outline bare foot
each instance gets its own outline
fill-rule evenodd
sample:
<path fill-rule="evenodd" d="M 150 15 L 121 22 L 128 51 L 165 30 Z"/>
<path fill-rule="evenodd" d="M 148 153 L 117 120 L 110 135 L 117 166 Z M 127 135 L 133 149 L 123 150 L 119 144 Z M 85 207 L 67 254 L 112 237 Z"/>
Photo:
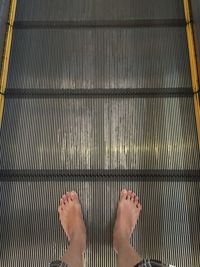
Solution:
<path fill-rule="evenodd" d="M 117 217 L 115 223 L 113 235 L 113 245 L 116 252 L 118 253 L 120 245 L 123 239 L 124 240 L 129 241 L 129 240 L 134 229 L 136 225 L 141 209 L 141 204 L 139 203 L 139 199 L 134 192 L 125 190 L 122 190 L 120 194 L 120 199 L 118 204 Z"/>
<path fill-rule="evenodd" d="M 58 208 L 59 215 L 61 223 L 62 226 L 66 234 L 69 241 L 70 243 L 72 240 L 76 240 L 76 241 L 80 246 L 82 254 L 86 249 L 86 230 L 84 222 L 80 204 L 77 193 L 73 191 L 72 192 L 64 194 L 60 200 L 60 205 Z"/>

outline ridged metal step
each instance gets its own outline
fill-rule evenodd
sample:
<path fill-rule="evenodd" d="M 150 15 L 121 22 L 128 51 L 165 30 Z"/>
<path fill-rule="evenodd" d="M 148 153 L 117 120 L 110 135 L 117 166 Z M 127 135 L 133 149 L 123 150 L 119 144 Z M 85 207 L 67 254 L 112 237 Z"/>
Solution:
<path fill-rule="evenodd" d="M 69 20 L 74 21 L 78 20 L 82 21 L 91 20 L 119 20 L 121 19 L 126 20 L 134 18 L 135 19 L 184 19 L 183 0 L 142 0 L 138 1 L 126 0 L 123 1 L 119 0 L 84 0 L 86 1 L 78 0 L 71 1 L 69 0 L 56 0 L 56 2 L 51 0 L 42 0 L 44 1 L 36 0 L 32 1 L 22 0 L 18 0 L 16 17 L 16 21 L 65 21 Z"/>
<path fill-rule="evenodd" d="M 193 103 L 193 97 L 117 97 L 62 97 L 31 97 L 26 98 L 22 97 L 6 98 L 3 122 L 1 133 L 2 143 L 1 148 L 2 154 L 1 169 L 59 170 L 108 169 L 171 170 L 200 170 L 200 159 Z"/>
<path fill-rule="evenodd" d="M 123 188 L 127 188 L 135 190 L 139 194 L 143 207 L 142 212 L 132 241 L 137 250 L 145 257 L 156 258 L 180 267 L 199 267 L 199 236 L 198 236 L 200 220 L 199 211 L 199 194 L 200 188 L 199 182 L 177 182 L 174 176 L 174 182 L 143 182 L 141 176 L 141 182 L 128 181 L 115 178 L 115 181 L 102 181 L 94 178 L 95 181 L 86 182 L 73 180 L 69 181 L 57 182 L 45 181 L 47 182 L 5 182 L 1 184 L 1 244 L 2 248 L 1 257 L 1 267 L 26 266 L 35 267 L 42 266 L 46 267 L 51 260 L 55 260 L 62 256 L 66 247 L 66 240 L 58 219 L 57 212 L 57 208 L 60 196 L 66 191 L 75 190 L 78 192 L 83 209 L 84 216 L 87 227 L 88 241 L 88 248 L 86 256 L 86 267 L 114 267 L 116 262 L 115 254 L 112 248 L 112 231 L 115 217 L 119 191 Z"/>
<path fill-rule="evenodd" d="M 123 28 L 90 28 L 54 29 L 17 29 L 14 31 L 8 77 L 7 88 L 32 89 L 93 89 L 97 88 L 104 89 L 119 88 L 124 89 L 128 88 L 133 89 L 144 88 L 148 91 L 154 92 L 154 89 L 160 88 L 164 90 L 168 88 L 174 88 L 174 90 L 185 88 L 186 92 L 192 92 L 192 90 L 186 32 L 184 27 Z"/>
<path fill-rule="evenodd" d="M 183 4 L 183 0 L 84 0 L 33 0 L 18 0 L 6 89 L 4 113 L 1 131 L 1 152 L 0 175 L 1 225 L 0 232 L 2 248 L 0 262 L 1 267 L 46 267 L 51 260 L 59 259 L 63 255 L 67 243 L 58 220 L 57 209 L 60 197 L 64 192 L 74 190 L 78 192 L 82 206 L 88 234 L 88 248 L 86 258 L 86 267 L 116 267 L 116 257 L 112 248 L 112 234 L 119 192 L 124 188 L 134 190 L 140 197 L 143 208 L 132 242 L 142 257 L 155 258 L 180 267 L 199 267 L 200 183 L 200 158 L 195 117 L 190 66 Z M 0 28 L 0 43 L 3 37 Z"/>

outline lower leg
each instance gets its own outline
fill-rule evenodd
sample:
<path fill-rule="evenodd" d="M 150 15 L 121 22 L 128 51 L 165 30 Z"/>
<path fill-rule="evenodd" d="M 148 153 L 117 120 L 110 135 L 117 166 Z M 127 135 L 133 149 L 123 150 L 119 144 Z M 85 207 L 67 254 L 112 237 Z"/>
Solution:
<path fill-rule="evenodd" d="M 141 206 L 139 200 L 135 193 L 129 191 L 123 190 L 120 195 L 120 199 L 118 207 L 117 216 L 115 224 L 113 238 L 113 242 L 114 248 L 117 254 L 117 267 L 133 267 L 142 260 L 142 259 L 130 244 L 129 240 L 137 222 L 141 210 Z"/>
<path fill-rule="evenodd" d="M 82 267 L 83 265 L 83 256 L 80 245 L 78 240 L 72 240 L 68 248 L 65 252 L 61 260 L 61 261 L 65 263 L 70 267 Z"/>
<path fill-rule="evenodd" d="M 66 235 L 70 243 L 69 247 L 68 248 L 64 254 L 61 260 L 65 263 L 70 267 L 82 267 L 83 265 L 83 253 L 85 252 L 86 248 L 86 231 L 81 210 L 81 207 L 78 198 L 77 194 L 75 192 L 71 192 L 63 195 L 60 201 L 60 205 L 58 209 L 60 217 L 60 220 Z"/>
<path fill-rule="evenodd" d="M 117 258 L 117 265 L 118 267 L 122 267 L 126 266 L 129 267 L 133 267 L 138 263 L 142 261 L 142 259 L 138 254 L 133 248 L 130 244 L 129 241 L 125 240 L 121 240 L 120 243 L 121 245 L 119 246 Z"/>

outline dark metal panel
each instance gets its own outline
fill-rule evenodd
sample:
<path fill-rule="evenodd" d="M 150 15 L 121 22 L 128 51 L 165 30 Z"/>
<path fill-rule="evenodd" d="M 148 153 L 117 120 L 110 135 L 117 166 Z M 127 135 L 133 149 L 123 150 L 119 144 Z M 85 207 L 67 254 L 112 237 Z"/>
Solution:
<path fill-rule="evenodd" d="M 10 4 L 10 0 L 1 0 L 0 3 L 0 70 L 1 68 L 2 58 L 4 46 L 5 36 L 7 26 L 9 10 Z"/>
<path fill-rule="evenodd" d="M 186 33 L 184 28 L 179 27 L 173 28 L 158 27 L 154 28 L 91 28 L 77 28 L 61 30 L 15 30 L 14 34 L 8 79 L 7 87 L 12 88 L 31 89 L 29 88 L 54 89 L 71 89 L 82 88 L 86 89 L 99 88 L 105 89 L 120 88 L 148 88 L 149 90 L 153 88 L 185 88 L 191 88 L 191 82 Z"/>
<path fill-rule="evenodd" d="M 198 67 L 199 79 L 200 81 L 200 1 L 198 0 L 191 0 L 192 10 L 193 25 L 195 41 L 197 57 L 197 63 Z"/>
<path fill-rule="evenodd" d="M 200 159 L 192 97 L 150 98 L 83 98 L 7 98 L 5 106 L 1 137 L 2 143 L 1 148 L 2 156 L 1 169 L 53 169 L 65 170 L 75 169 L 79 170 L 88 169 L 109 169 L 170 170 L 200 170 Z"/>
<path fill-rule="evenodd" d="M 47 266 L 50 261 L 60 258 L 63 254 L 66 247 L 66 241 L 64 233 L 59 223 L 57 213 L 57 209 L 60 197 L 64 192 L 74 190 L 79 194 L 82 207 L 87 228 L 88 242 L 88 247 L 86 255 L 86 266 L 91 267 L 112 267 L 116 266 L 116 259 L 115 254 L 112 248 L 112 235 L 119 193 L 122 188 L 134 190 L 139 196 L 143 207 L 139 221 L 136 227 L 132 241 L 135 247 L 143 257 L 156 258 L 179 267 L 199 267 L 199 229 L 200 217 L 199 212 L 200 204 L 199 202 L 200 186 L 199 182 L 132 182 L 128 181 L 98 182 L 76 182 L 73 180 L 66 182 L 25 182 L 1 183 L 1 244 L 2 246 L 0 262 L 2 267 L 25 266 L 34 267 L 43 266 Z"/>
<path fill-rule="evenodd" d="M 167 0 L 169 1 L 161 0 L 114 0 L 88 0 L 84 1 L 80 0 L 58 0 L 54 1 L 50 0 L 28 0 L 18 0 L 17 13 L 16 20 L 45 20 L 49 21 L 54 20 L 54 21 L 81 20 L 95 20 L 130 19 L 163 19 L 167 18 L 171 19 L 184 18 L 183 5 L 182 0 Z"/>

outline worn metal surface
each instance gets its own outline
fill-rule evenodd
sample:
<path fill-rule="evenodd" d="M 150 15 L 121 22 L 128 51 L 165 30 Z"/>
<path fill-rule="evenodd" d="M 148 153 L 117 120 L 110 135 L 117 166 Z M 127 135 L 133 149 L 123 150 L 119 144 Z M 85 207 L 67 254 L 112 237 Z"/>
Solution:
<path fill-rule="evenodd" d="M 86 182 L 82 181 L 76 182 L 72 180 L 69 182 L 25 182 L 1 183 L 1 257 L 0 262 L 2 267 L 25 266 L 35 267 L 37 266 L 46 267 L 50 261 L 60 258 L 63 254 L 67 243 L 59 222 L 57 214 L 57 208 L 60 196 L 67 191 L 76 190 L 80 196 L 80 200 L 83 208 L 84 218 L 87 226 L 88 244 L 88 249 L 86 255 L 86 267 L 114 267 L 116 262 L 114 251 L 112 249 L 112 231 L 115 217 L 119 191 L 123 188 L 131 189 L 138 193 L 143 206 L 142 212 L 132 240 L 136 249 L 143 257 L 156 258 L 172 264 L 178 267 L 199 267 L 199 228 L 200 218 L 199 211 L 200 205 L 199 201 L 200 187 L 199 182 L 186 183 L 182 182 L 129 182 L 117 180 L 114 182 Z"/>
<path fill-rule="evenodd" d="M 195 170 L 200 169 L 200 159 L 195 121 L 193 102 L 193 97 L 143 98 L 94 98 L 83 98 L 54 97 L 50 98 L 6 98 L 4 117 L 1 136 L 2 142 L 1 149 L 2 153 L 1 168 L 6 169 L 110 169 L 142 169 Z"/>
<path fill-rule="evenodd" d="M 48 21 L 52 20 L 56 21 L 61 20 L 93 20 L 104 19 L 102 20 L 111 19 L 131 19 L 129 18 L 141 19 L 146 18 L 144 19 L 182 18 L 184 17 L 182 0 L 171 0 L 167 1 L 163 0 L 142 0 L 138 1 L 124 0 L 125 1 L 119 0 L 114 1 L 112 0 L 85 0 L 87 1 L 75 0 L 72 1 L 68 0 L 56 0 L 58 1 L 46 0 L 41 1 L 39 0 L 33 0 L 29 1 L 25 0 L 18 0 L 17 16 L 15 20 L 46 20 Z"/>
<path fill-rule="evenodd" d="M 191 86 L 191 82 L 187 43 L 185 28 L 178 27 L 174 28 L 158 27 L 153 28 L 90 28 L 82 28 L 46 30 L 15 30 L 13 40 L 7 87 L 26 89 L 32 88 L 51 89 L 70 89 L 83 88 L 87 89 L 98 88 L 106 89 L 113 88 L 147 88 L 153 90 L 153 88 L 186 88 L 185 91 L 190 91 Z"/>
<path fill-rule="evenodd" d="M 6 30 L 7 26 L 9 10 L 10 4 L 10 0 L 0 0 L 0 69 L 1 71 L 1 66 L 3 53 L 5 37 Z"/>

